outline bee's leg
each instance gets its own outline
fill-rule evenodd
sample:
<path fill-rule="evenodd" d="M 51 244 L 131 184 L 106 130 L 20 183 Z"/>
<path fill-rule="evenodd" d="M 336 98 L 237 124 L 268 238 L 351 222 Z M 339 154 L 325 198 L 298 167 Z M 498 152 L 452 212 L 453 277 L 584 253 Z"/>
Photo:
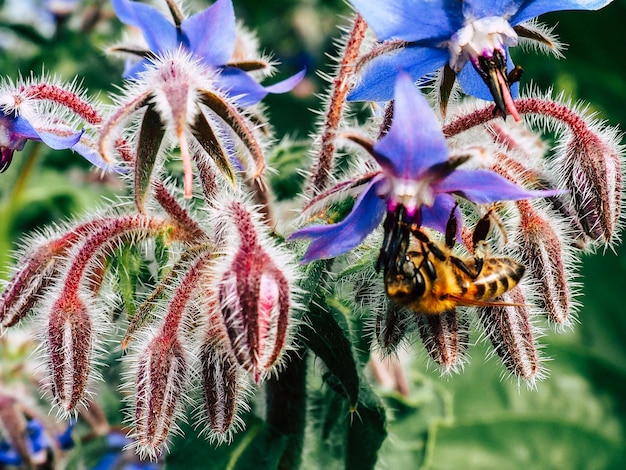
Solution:
<path fill-rule="evenodd" d="M 489 233 L 491 226 L 491 215 L 492 209 L 490 209 L 477 223 L 472 235 L 472 240 L 475 265 L 475 278 L 481 273 L 484 263 L 484 259 L 487 249 L 487 244 L 486 239 Z"/>

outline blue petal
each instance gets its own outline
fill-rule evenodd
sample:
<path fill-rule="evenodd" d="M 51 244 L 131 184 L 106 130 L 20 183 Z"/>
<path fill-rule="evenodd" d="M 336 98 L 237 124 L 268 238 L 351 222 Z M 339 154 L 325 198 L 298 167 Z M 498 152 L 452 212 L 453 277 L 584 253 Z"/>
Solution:
<path fill-rule="evenodd" d="M 406 179 L 417 180 L 425 170 L 448 159 L 448 151 L 447 144 L 439 123 L 430 105 L 406 73 L 400 73 L 395 87 L 393 121 L 388 133 L 374 145 L 377 160 L 386 173 Z"/>
<path fill-rule="evenodd" d="M 207 64 L 216 67 L 226 64 L 232 56 L 235 48 L 236 34 L 236 23 L 232 0 L 217 0 L 213 5 L 201 12 L 190 17 L 182 22 L 181 29 L 188 40 L 191 51 L 198 56 L 202 57 Z"/>
<path fill-rule="evenodd" d="M 40 141 L 39 134 L 31 124 L 24 118 L 20 116 L 17 117 L 7 116 L 2 120 L 8 119 L 7 127 L 8 125 L 10 136 L 9 134 L 10 139 L 19 138 L 17 139 L 23 138 Z M 1 124 L 5 125 L 4 123 Z"/>
<path fill-rule="evenodd" d="M 509 19 L 516 13 L 525 2 L 524 0 L 463 0 L 463 13 L 465 18 L 469 20 L 493 16 L 500 16 L 505 19 Z"/>
<path fill-rule="evenodd" d="M 100 154 L 94 148 L 79 141 L 74 145 L 70 148 L 73 150 L 99 169 L 109 172 L 113 172 L 120 173 L 126 172 L 126 168 L 117 167 L 110 163 L 105 162 L 102 158 Z"/>
<path fill-rule="evenodd" d="M 302 71 L 295 75 L 273 85 L 265 87 L 260 84 L 244 71 L 233 67 L 224 67 L 221 72 L 218 79 L 222 90 L 236 100 L 237 104 L 244 107 L 253 105 L 259 102 L 269 93 L 283 93 L 291 90 L 301 80 L 306 71 Z"/>
<path fill-rule="evenodd" d="M 570 10 L 597 10 L 609 4 L 613 0 L 536 0 L 534 1 L 529 1 L 511 18 L 510 23 L 516 25 L 545 13 L 557 11 Z"/>
<path fill-rule="evenodd" d="M 468 62 L 457 76 L 462 90 L 467 94 L 483 100 L 493 101 L 493 96 L 484 81 L 470 62 Z M 515 82 L 510 88 L 513 99 L 517 99 L 519 95 L 519 82 Z M 510 71 L 515 68 L 507 48 L 507 70 Z"/>
<path fill-rule="evenodd" d="M 52 133 L 44 132 L 39 132 L 39 136 L 42 142 L 43 142 L 52 149 L 57 150 L 72 148 L 76 144 L 78 143 L 84 131 L 79 131 L 79 132 L 66 136 L 60 136 L 56 134 Z"/>
<path fill-rule="evenodd" d="M 332 258 L 348 251 L 359 245 L 380 223 L 386 211 L 386 202 L 377 195 L 376 188 L 380 179 L 374 179 L 359 196 L 352 210 L 344 220 L 335 224 L 306 227 L 293 233 L 289 238 L 294 239 L 310 238 L 312 241 L 302 261 L 306 263 L 318 259 Z"/>
<path fill-rule="evenodd" d="M 400 70 L 404 70 L 415 80 L 442 67 L 449 59 L 449 51 L 444 48 L 413 46 L 409 46 L 394 52 L 380 56 L 367 63 L 362 72 L 358 82 L 348 97 L 348 101 L 387 101 L 393 98 L 395 81 Z"/>
<path fill-rule="evenodd" d="M 528 190 L 511 182 L 493 171 L 487 170 L 456 170 L 442 181 L 438 182 L 435 189 L 436 192 L 455 193 L 475 203 L 481 204 L 494 202 L 504 200 L 516 200 L 551 196 L 561 194 L 563 191 L 555 190 Z"/>
<path fill-rule="evenodd" d="M 123 74 L 123 78 L 131 80 L 137 78 L 138 74 L 146 69 L 152 62 L 147 59 L 141 59 L 137 61 L 126 61 L 125 68 Z"/>
<path fill-rule="evenodd" d="M 349 0 L 381 41 L 393 38 L 409 41 L 434 40 L 440 41 L 447 39 L 464 24 L 461 12 L 461 3 L 457 0 L 435 0 L 431 1 L 413 0 L 384 0 L 380 1 L 364 0 Z"/>
<path fill-rule="evenodd" d="M 422 206 L 421 212 L 422 214 L 422 226 L 434 229 L 445 234 L 450 215 L 456 204 L 457 203 L 453 195 L 443 193 L 436 196 L 432 207 Z M 457 237 L 460 237 L 462 225 L 462 216 L 460 210 L 457 205 L 455 212 L 457 223 Z"/>
<path fill-rule="evenodd" d="M 164 17 L 160 11 L 153 7 L 144 3 L 126 0 L 112 0 L 113 6 L 118 17 L 124 24 L 137 27 L 141 29 L 151 51 L 156 52 L 163 52 L 169 50 L 175 50 L 178 46 L 178 40 L 176 28 L 173 24 Z"/>

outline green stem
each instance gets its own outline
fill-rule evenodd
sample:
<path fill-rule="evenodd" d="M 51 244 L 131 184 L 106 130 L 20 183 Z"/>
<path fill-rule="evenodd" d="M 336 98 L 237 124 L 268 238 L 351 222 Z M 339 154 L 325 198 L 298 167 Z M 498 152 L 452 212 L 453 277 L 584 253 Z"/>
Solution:
<path fill-rule="evenodd" d="M 18 171 L 17 179 L 3 202 L 0 206 L 0 219 L 2 222 L 0 225 L 0 278 L 5 276 L 7 272 L 7 268 L 11 261 L 11 253 L 13 249 L 13 242 L 12 231 L 14 215 L 17 213 L 22 198 L 22 194 L 29 178 L 32 174 L 41 146 L 39 143 L 33 143 L 21 167 Z"/>
<path fill-rule="evenodd" d="M 278 470 L 291 470 L 299 468 L 301 463 L 306 419 L 306 369 L 307 351 L 305 347 L 301 347 L 296 350 L 287 352 L 287 366 L 278 377 L 272 377 L 267 383 L 267 421 L 270 431 L 287 437 L 287 444 L 278 466 Z"/>

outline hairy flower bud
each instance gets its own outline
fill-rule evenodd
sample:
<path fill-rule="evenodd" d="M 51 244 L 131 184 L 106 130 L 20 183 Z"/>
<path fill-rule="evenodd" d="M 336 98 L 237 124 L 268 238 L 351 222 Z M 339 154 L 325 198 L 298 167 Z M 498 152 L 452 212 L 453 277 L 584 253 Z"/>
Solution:
<path fill-rule="evenodd" d="M 137 368 L 134 422 L 135 430 L 133 434 L 140 454 L 145 454 L 153 458 L 158 456 L 176 419 L 176 415 L 185 389 L 187 364 L 183 348 L 179 341 L 175 338 L 158 335 L 152 339 L 140 355 Z"/>
<path fill-rule="evenodd" d="M 529 317 L 529 308 L 521 288 L 518 286 L 495 300 L 503 303 L 479 308 L 479 318 L 485 330 L 504 366 L 516 376 L 527 381 L 529 387 L 534 388 L 536 379 L 542 379 L 541 360 L 535 343 L 535 339 Z"/>
<path fill-rule="evenodd" d="M 621 213 L 622 183 L 621 165 L 618 146 L 605 143 L 594 133 L 588 131 L 584 134 L 575 136 L 569 141 L 560 157 L 553 163 L 562 169 L 562 180 L 565 187 L 571 192 L 571 203 L 586 234 L 592 238 L 608 245 L 613 241 Z"/>
<path fill-rule="evenodd" d="M 549 319 L 557 324 L 567 324 L 572 308 L 572 296 L 571 289 L 572 265 L 568 262 L 571 257 L 567 251 L 571 249 L 568 244 L 564 243 L 560 235 L 561 231 L 550 218 L 542 214 L 526 201 L 520 201 L 518 205 L 520 216 L 520 223 L 521 255 L 528 272 L 535 281 L 538 291 L 538 302 Z"/>
<path fill-rule="evenodd" d="M 463 316 L 459 316 L 454 308 L 440 315 L 418 315 L 417 319 L 419 332 L 427 352 L 436 363 L 443 367 L 443 372 L 448 373 L 454 370 L 461 365 L 469 343 L 469 334 L 467 321 Z"/>
<path fill-rule="evenodd" d="M 224 257 L 217 269 L 222 272 L 212 276 L 218 284 L 212 289 L 216 295 L 214 306 L 221 312 L 224 324 L 232 349 L 233 355 L 244 369 L 253 374 L 256 381 L 260 380 L 262 375 L 276 365 L 282 354 L 288 339 L 288 329 L 292 304 L 290 283 L 295 278 L 282 253 L 266 240 L 258 226 L 258 216 L 254 215 L 242 203 L 234 202 L 229 206 L 230 223 L 235 225 L 239 239 L 235 241 L 236 249 L 233 255 Z"/>
<path fill-rule="evenodd" d="M 412 313 L 403 307 L 390 303 L 388 309 L 380 311 L 376 317 L 375 328 L 375 336 L 377 343 L 383 354 L 390 354 L 395 351 L 412 328 L 414 324 Z"/>
<path fill-rule="evenodd" d="M 53 305 L 49 314 L 47 332 L 48 360 L 50 368 L 52 392 L 55 401 L 65 413 L 74 411 L 84 398 L 90 371 L 90 364 L 93 348 L 93 326 L 86 304 L 77 296 L 61 296 Z"/>
<path fill-rule="evenodd" d="M 237 410 L 242 407 L 241 388 L 238 365 L 236 361 L 230 354 L 211 344 L 203 345 L 201 356 L 201 385 L 204 402 L 203 412 L 210 440 L 229 440 L 230 432 L 238 426 L 237 417 Z"/>

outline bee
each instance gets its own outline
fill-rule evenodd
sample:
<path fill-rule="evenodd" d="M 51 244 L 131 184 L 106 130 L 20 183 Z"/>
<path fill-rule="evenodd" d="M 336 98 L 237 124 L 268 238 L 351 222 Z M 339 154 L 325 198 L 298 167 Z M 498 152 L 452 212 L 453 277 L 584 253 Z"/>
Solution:
<path fill-rule="evenodd" d="M 386 266 L 384 279 L 387 294 L 394 303 L 406 306 L 413 311 L 428 315 L 439 315 L 451 310 L 458 306 L 469 306 L 502 305 L 490 300 L 503 294 L 517 285 L 524 273 L 525 267 L 509 257 L 492 257 L 488 255 L 485 241 L 490 229 L 491 210 L 479 221 L 473 233 L 474 257 L 461 258 L 453 253 L 456 235 L 456 219 L 453 211 L 447 225 L 444 243 L 430 240 L 426 233 L 419 229 L 410 229 L 415 241 L 406 251 L 398 253 L 394 263 L 390 263 Z"/>

